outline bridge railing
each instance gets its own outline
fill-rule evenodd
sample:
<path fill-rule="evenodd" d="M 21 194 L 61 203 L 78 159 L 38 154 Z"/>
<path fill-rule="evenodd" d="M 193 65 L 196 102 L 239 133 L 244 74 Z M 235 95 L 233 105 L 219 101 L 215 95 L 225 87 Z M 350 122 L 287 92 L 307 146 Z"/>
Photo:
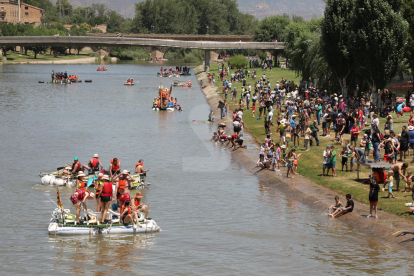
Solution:
<path fill-rule="evenodd" d="M 205 50 L 234 49 L 246 49 L 269 50 L 284 49 L 284 42 L 227 42 L 205 41 L 186 41 L 180 40 L 158 39 L 142 38 L 110 37 L 73 36 L 16 36 L 4 37 L 4 36 L 0 38 L 0 45 L 7 46 L 24 46 L 28 45 L 33 46 L 43 45 L 48 46 L 142 46 L 165 47 L 191 48 Z"/>

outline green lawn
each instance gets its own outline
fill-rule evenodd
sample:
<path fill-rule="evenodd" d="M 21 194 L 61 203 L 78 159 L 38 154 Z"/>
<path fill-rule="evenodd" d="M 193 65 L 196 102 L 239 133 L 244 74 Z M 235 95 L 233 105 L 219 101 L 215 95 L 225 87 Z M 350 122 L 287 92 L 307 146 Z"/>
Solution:
<path fill-rule="evenodd" d="M 66 60 L 81 59 L 91 57 L 86 53 L 81 52 L 81 54 L 77 55 L 72 54 L 67 56 L 63 55 L 56 57 L 55 58 L 53 54 L 37 54 L 37 58 L 35 60 L 33 51 L 28 51 L 27 57 L 23 52 L 18 52 L 8 51 L 7 54 L 7 60 L 1 60 L 5 63 L 10 62 L 20 62 L 41 61 L 47 61 Z"/>
<path fill-rule="evenodd" d="M 334 134 L 331 129 L 331 137 L 324 138 L 319 135 L 323 132 L 318 133 L 320 143 L 320 147 L 314 146 L 308 152 L 304 151 L 303 138 L 302 136 L 300 148 L 296 153 L 303 153 L 299 160 L 298 173 L 318 184 L 328 187 L 344 197 L 345 194 L 350 193 L 353 195 L 354 199 L 365 204 L 369 204 L 368 197 L 369 186 L 356 181 L 357 175 L 355 171 L 353 173 L 349 172 L 341 171 L 341 161 L 339 157 L 340 146 L 335 146 L 338 156 L 336 166 L 338 177 L 322 177 L 322 154 L 327 145 L 334 145 Z M 411 193 L 393 192 L 397 199 L 386 199 L 380 198 L 388 195 L 387 190 L 379 195 L 380 199 L 378 207 L 384 210 L 398 215 L 412 219 L 408 208 L 404 207 L 404 203 L 412 202 Z M 244 123 L 253 136 L 255 136 L 259 141 L 263 142 L 266 137 L 263 120 L 258 120 L 252 117 L 251 110 L 245 110 Z M 280 68 L 274 68 L 273 71 L 266 70 L 265 73 L 268 79 L 270 79 L 273 89 L 277 81 L 281 81 L 282 77 L 288 80 L 294 80 L 297 85 L 299 83 L 300 77 L 296 75 L 294 71 L 281 71 Z M 394 132 L 397 134 L 401 133 L 402 126 L 407 124 L 409 117 L 408 113 L 396 120 L 396 114 L 392 113 L 394 121 Z M 274 129 L 278 126 L 275 121 L 271 137 L 275 142 L 279 142 L 279 133 Z M 363 167 L 360 173 L 360 179 L 368 178 L 369 174 L 369 170 Z M 240 98 L 242 83 L 235 82 L 232 87 L 237 87 L 238 95 L 238 101 Z M 214 73 L 218 77 L 218 67 L 214 63 L 211 67 L 210 73 Z M 222 83 L 217 77 L 216 85 L 221 93 L 222 90 Z M 262 76 L 263 72 L 261 68 L 257 68 L 257 79 Z M 235 103 L 230 104 L 230 95 L 227 100 L 231 109 L 238 107 Z M 380 130 L 383 130 L 385 118 L 380 118 Z M 344 134 L 344 140 L 350 140 L 350 134 Z M 406 187 L 403 179 L 400 184 L 400 189 Z M 251 82 L 252 88 L 255 81 L 249 78 L 247 83 Z M 414 165 L 410 165 L 408 171 L 411 171 Z M 290 147 L 294 145 L 291 141 Z M 278 118 L 275 113 L 274 118 Z M 372 161 L 372 151 L 370 158 Z M 230 70 L 231 73 L 236 70 Z M 360 138 L 364 134 L 360 134 Z M 396 184 L 394 182 L 394 190 Z M 410 160 L 411 157 L 406 160 Z"/>

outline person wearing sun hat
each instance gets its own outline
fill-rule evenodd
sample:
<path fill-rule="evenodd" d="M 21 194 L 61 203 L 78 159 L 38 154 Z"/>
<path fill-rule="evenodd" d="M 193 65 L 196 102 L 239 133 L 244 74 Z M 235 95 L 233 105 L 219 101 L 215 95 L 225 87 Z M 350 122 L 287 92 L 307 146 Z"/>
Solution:
<path fill-rule="evenodd" d="M 85 176 L 83 172 L 79 172 L 77 176 L 77 177 L 76 181 L 75 186 L 77 190 L 81 190 L 85 191 L 86 189 L 86 184 L 83 180 L 84 176 Z"/>
<path fill-rule="evenodd" d="M 103 173 L 99 173 L 97 176 L 97 178 L 94 183 L 95 192 L 97 204 L 97 212 L 100 212 L 101 206 L 101 202 L 99 194 L 102 189 L 104 184 L 104 180 L 103 178 L 104 174 Z"/>
<path fill-rule="evenodd" d="M 99 159 L 99 155 L 98 154 L 94 154 L 93 158 L 90 159 L 88 165 L 90 173 L 93 174 L 96 172 L 99 172 L 102 168 L 103 170 L 103 166 Z"/>

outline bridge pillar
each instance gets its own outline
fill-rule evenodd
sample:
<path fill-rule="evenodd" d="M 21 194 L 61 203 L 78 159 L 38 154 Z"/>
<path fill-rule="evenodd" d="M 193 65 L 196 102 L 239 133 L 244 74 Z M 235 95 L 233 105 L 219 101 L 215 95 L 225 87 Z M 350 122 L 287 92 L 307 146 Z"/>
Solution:
<path fill-rule="evenodd" d="M 209 71 L 210 66 L 211 62 L 211 51 L 209 50 L 205 50 L 205 70 L 206 72 Z"/>
<path fill-rule="evenodd" d="M 167 46 L 163 47 L 158 47 L 154 49 L 154 47 L 150 46 L 144 46 L 143 48 L 147 50 L 151 58 L 159 58 L 163 59 L 165 54 L 168 50 L 171 47 Z"/>
<path fill-rule="evenodd" d="M 109 56 L 111 51 L 114 49 L 114 46 L 108 46 L 107 45 L 106 50 L 100 49 L 96 46 L 91 46 L 90 48 L 95 52 L 99 53 L 100 57 Z"/>

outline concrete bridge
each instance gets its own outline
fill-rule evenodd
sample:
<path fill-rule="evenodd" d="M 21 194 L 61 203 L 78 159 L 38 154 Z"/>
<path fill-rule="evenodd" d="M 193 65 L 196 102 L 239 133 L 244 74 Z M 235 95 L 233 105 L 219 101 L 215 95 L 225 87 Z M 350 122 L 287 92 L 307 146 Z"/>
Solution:
<path fill-rule="evenodd" d="M 114 47 L 123 46 L 121 47 L 136 46 L 146 48 L 152 57 L 158 57 L 156 51 L 162 54 L 162 57 L 169 48 L 184 48 L 199 49 L 205 51 L 205 65 L 210 67 L 211 54 L 212 50 L 218 56 L 217 52 L 226 49 L 259 50 L 273 52 L 284 49 L 284 43 L 280 42 L 276 43 L 272 42 L 245 42 L 207 41 L 188 41 L 182 40 L 160 39 L 142 38 L 120 37 L 84 36 L 2 36 L 0 39 L 0 46 L 40 46 L 81 47 L 91 47 L 93 51 L 98 51 L 100 47 L 106 47 L 106 51 L 101 53 L 101 55 L 108 55 Z"/>
<path fill-rule="evenodd" d="M 247 42 L 253 42 L 253 35 L 212 35 L 206 34 L 202 35 L 196 34 L 157 34 L 151 33 L 149 34 L 123 34 L 123 37 L 134 38 L 139 38 L 162 39 L 176 40 L 195 41 L 209 41 L 232 42 L 240 42 L 238 41 Z M 116 34 L 104 33 L 106 34 L 100 33 L 87 33 L 87 36 L 98 37 L 116 37 Z"/>

